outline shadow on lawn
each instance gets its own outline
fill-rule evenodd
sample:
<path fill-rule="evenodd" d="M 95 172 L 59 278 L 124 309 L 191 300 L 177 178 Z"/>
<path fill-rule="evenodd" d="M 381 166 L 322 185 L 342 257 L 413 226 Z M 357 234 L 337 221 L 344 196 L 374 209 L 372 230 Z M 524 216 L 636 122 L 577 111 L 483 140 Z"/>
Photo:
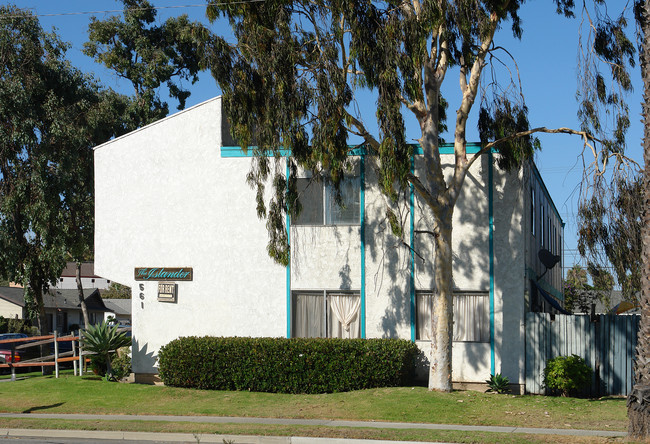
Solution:
<path fill-rule="evenodd" d="M 41 410 L 45 410 L 58 407 L 64 404 L 64 403 L 60 402 L 62 403 L 51 404 L 53 405 L 39 406 L 35 406 L 23 411 L 22 413 L 31 413 L 35 411 Z"/>

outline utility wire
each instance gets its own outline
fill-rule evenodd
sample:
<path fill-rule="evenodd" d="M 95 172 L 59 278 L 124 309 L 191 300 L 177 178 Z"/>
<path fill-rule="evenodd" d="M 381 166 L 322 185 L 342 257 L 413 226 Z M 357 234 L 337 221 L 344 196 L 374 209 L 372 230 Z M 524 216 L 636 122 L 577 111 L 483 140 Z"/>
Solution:
<path fill-rule="evenodd" d="M 121 13 L 125 11 L 122 9 L 116 9 L 114 10 L 79 11 L 62 13 L 36 14 L 31 15 L 35 17 L 46 17 L 67 16 L 84 15 L 114 13 Z M 130 11 L 134 11 L 154 9 L 154 10 L 169 9 L 194 8 L 197 7 L 205 7 L 210 6 L 207 4 L 192 4 L 188 5 L 155 6 L 153 6 L 146 8 L 129 8 Z M 212 3 L 213 5 L 218 6 L 228 4 L 232 5 L 264 2 L 266 0 L 241 0 L 234 2 L 228 2 Z M 9 18 L 21 18 L 25 15 L 6 15 L 0 17 Z"/>

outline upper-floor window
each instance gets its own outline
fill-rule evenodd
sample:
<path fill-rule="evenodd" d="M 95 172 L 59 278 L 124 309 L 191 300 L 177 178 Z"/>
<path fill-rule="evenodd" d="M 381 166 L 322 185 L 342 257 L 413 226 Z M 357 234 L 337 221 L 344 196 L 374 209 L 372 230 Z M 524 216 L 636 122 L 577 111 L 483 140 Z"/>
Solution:
<path fill-rule="evenodd" d="M 543 249 L 545 244 L 544 233 L 544 205 L 540 205 L 539 210 L 540 217 L 539 220 L 539 229 L 540 245 Z"/>
<path fill-rule="evenodd" d="M 534 187 L 531 187 L 530 191 L 530 195 L 531 203 L 530 208 L 531 228 L 531 232 L 534 237 L 536 234 L 536 229 L 535 231 L 536 223 L 535 224 L 536 216 L 536 212 L 535 191 Z"/>
<path fill-rule="evenodd" d="M 360 177 L 352 177 L 343 179 L 339 184 L 340 198 L 340 204 L 336 199 L 336 190 L 334 185 L 326 181 L 320 181 L 307 178 L 297 178 L 297 189 L 302 209 L 299 215 L 292 216 L 292 225 L 352 225 L 360 223 Z"/>

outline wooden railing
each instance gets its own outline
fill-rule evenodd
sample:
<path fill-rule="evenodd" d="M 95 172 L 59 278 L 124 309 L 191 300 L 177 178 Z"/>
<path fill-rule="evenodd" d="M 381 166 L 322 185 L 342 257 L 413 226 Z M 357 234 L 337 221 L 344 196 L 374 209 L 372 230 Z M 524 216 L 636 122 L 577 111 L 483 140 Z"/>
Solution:
<path fill-rule="evenodd" d="M 11 377 L 12 381 L 16 379 L 16 368 L 54 366 L 55 370 L 55 377 L 59 378 L 59 365 L 68 362 L 73 362 L 74 376 L 82 374 L 84 355 L 89 355 L 92 353 L 83 353 L 81 347 L 78 347 L 81 333 L 74 335 L 59 336 L 56 332 L 54 334 L 48 335 L 14 339 L 0 340 L 0 344 L 11 344 L 11 362 L 0 364 L 0 368 L 9 368 L 11 371 Z M 54 352 L 53 354 L 15 362 L 16 351 L 23 350 L 33 347 L 39 347 L 48 344 L 53 344 Z M 62 342 L 71 342 L 71 351 L 59 353 L 59 345 Z M 90 359 L 85 358 L 87 362 Z"/>
<path fill-rule="evenodd" d="M 15 374 L 16 368 L 27 367 L 39 367 L 54 366 L 55 370 L 55 377 L 59 378 L 59 364 L 72 362 L 74 375 L 82 375 L 84 365 L 90 361 L 89 357 L 95 353 L 83 350 L 81 338 L 83 337 L 83 330 L 79 330 L 77 335 L 71 334 L 64 336 L 58 336 L 57 331 L 50 335 L 11 339 L 4 340 L 0 340 L 0 345 L 5 344 L 11 344 L 12 348 L 11 363 L 0 364 L 0 369 L 5 368 L 11 368 L 11 379 L 13 382 L 16 378 Z M 46 344 L 54 344 L 54 353 L 50 355 L 14 362 L 16 351 L 27 349 L 31 347 L 39 347 Z M 62 342 L 71 342 L 71 351 L 59 353 L 59 345 Z M 120 327 L 117 332 L 127 332 L 131 331 L 131 327 Z"/>

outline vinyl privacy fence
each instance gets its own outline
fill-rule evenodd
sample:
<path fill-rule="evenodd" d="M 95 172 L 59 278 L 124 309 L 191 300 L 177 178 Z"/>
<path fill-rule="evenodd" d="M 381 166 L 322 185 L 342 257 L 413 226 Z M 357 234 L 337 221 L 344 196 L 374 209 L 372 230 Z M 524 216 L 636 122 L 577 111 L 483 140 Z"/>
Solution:
<path fill-rule="evenodd" d="M 586 315 L 551 315 L 547 313 L 530 313 L 526 314 L 526 392 L 536 394 L 544 394 L 543 373 L 547 360 L 559 356 L 569 356 L 574 354 L 584 358 L 594 371 L 592 382 L 588 395 L 594 397 L 609 395 L 626 395 L 631 391 L 633 383 L 633 362 L 637 340 L 637 335 L 640 315 L 597 315 L 592 318 Z"/>

